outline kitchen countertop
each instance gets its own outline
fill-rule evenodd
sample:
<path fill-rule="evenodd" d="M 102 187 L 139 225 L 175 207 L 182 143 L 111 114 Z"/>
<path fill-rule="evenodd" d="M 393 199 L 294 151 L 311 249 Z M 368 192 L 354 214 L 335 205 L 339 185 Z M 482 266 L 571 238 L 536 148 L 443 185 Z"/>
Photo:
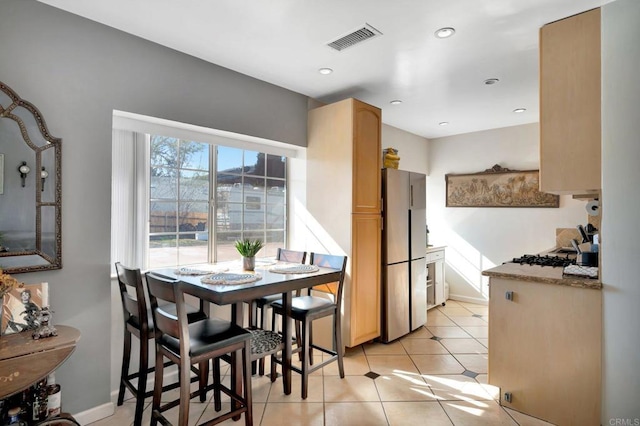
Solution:
<path fill-rule="evenodd" d="M 599 279 L 592 279 L 575 276 L 563 276 L 563 268 L 559 267 L 542 266 L 514 263 L 506 263 L 484 271 L 483 270 L 482 275 L 491 277 L 544 283 L 602 290 L 602 284 Z"/>
<path fill-rule="evenodd" d="M 429 253 L 434 251 L 441 250 L 445 249 L 446 246 L 442 245 L 428 245 L 426 249 L 426 253 Z"/>

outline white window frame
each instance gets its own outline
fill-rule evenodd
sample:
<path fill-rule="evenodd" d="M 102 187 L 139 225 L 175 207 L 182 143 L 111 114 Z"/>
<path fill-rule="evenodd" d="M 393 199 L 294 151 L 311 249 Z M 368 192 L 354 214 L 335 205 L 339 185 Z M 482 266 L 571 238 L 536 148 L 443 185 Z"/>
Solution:
<path fill-rule="evenodd" d="M 181 123 L 132 113 L 114 110 L 113 115 L 112 178 L 112 228 L 111 267 L 114 274 L 114 262 L 119 261 L 130 267 L 148 270 L 148 234 L 150 165 L 149 160 L 149 134 L 156 134 L 237 148 L 290 158 L 299 158 L 302 148 L 296 148 L 289 144 L 257 137 Z M 290 200 L 286 200 L 287 212 L 291 205 Z M 285 236 L 289 225 L 285 222 Z M 289 179 L 289 172 L 287 172 L 287 184 Z"/>

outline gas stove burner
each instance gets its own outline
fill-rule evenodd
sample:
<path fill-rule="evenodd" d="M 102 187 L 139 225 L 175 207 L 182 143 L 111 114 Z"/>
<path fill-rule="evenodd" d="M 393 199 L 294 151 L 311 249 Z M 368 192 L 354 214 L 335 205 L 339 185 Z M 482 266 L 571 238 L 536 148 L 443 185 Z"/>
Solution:
<path fill-rule="evenodd" d="M 530 255 L 526 254 L 519 258 L 513 258 L 512 263 L 518 263 L 522 265 L 526 264 L 531 265 L 547 266 L 556 267 L 564 267 L 570 265 L 576 264 L 576 259 L 569 259 L 565 257 L 544 255 L 545 256 L 537 255 Z"/>

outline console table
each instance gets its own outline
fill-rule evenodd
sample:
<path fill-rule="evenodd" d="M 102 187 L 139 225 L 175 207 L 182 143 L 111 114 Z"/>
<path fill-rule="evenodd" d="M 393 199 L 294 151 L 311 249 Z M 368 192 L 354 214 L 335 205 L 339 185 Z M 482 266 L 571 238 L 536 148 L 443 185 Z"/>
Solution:
<path fill-rule="evenodd" d="M 31 331 L 0 336 L 0 399 L 4 399 L 25 389 L 46 377 L 67 359 L 75 349 L 76 344 L 80 338 L 80 331 L 70 326 L 56 325 L 58 335 L 36 340 L 32 339 Z M 66 424 L 78 424 L 74 421 Z M 65 415 L 63 417 L 67 419 L 71 416 Z"/>

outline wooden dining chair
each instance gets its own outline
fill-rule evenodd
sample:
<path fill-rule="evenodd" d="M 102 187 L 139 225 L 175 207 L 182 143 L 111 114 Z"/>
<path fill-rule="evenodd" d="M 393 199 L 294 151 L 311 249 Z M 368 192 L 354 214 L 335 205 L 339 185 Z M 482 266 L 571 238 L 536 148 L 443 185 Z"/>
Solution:
<path fill-rule="evenodd" d="M 334 301 L 325 298 L 311 295 L 311 287 L 306 295 L 292 298 L 291 315 L 292 319 L 301 323 L 301 343 L 302 363 L 301 368 L 291 366 L 292 370 L 302 375 L 302 398 L 306 400 L 308 392 L 308 378 L 311 373 L 334 361 L 338 361 L 339 376 L 344 379 L 343 351 L 341 325 L 341 311 L 345 272 L 347 257 L 334 255 L 310 253 L 310 264 L 321 267 L 335 269 L 341 272 L 339 280 L 335 286 Z M 313 343 L 312 334 L 312 321 L 333 315 L 333 348 L 325 348 Z M 311 366 L 312 349 L 316 349 L 331 356 L 318 364 Z M 271 303 L 274 315 L 285 315 L 282 299 Z M 275 370 L 275 363 L 282 364 L 282 358 L 273 357 L 272 370 Z M 272 382 L 275 376 L 272 374 Z"/>
<path fill-rule="evenodd" d="M 124 266 L 119 262 L 115 263 L 124 316 L 124 341 L 121 373 L 117 405 L 121 406 L 124 401 L 125 391 L 128 389 L 136 399 L 136 406 L 134 420 L 134 426 L 140 426 L 144 407 L 144 400 L 153 394 L 152 390 L 147 391 L 146 387 L 148 374 L 154 372 L 154 367 L 149 365 L 149 341 L 154 338 L 154 325 L 151 314 L 146 290 L 143 281 L 140 270 Z M 131 351 L 132 335 L 138 338 L 140 345 L 138 364 L 138 369 L 130 372 Z M 188 306 L 187 310 L 189 321 L 196 321 L 206 318 L 202 303 L 200 308 Z M 174 304 L 167 304 L 163 307 L 167 312 L 175 314 L 176 308 Z M 178 387 L 178 382 L 165 386 L 165 391 Z M 166 365 L 172 364 L 171 360 L 167 361 Z M 137 378 L 137 385 L 133 382 Z"/>
<path fill-rule="evenodd" d="M 170 424 L 162 413 L 179 405 L 179 426 L 187 426 L 188 422 L 190 400 L 198 395 L 203 402 L 209 390 L 214 390 L 216 395 L 216 411 L 220 411 L 219 391 L 224 392 L 233 402 L 230 410 L 205 423 L 211 425 L 244 414 L 246 426 L 253 424 L 250 367 L 251 333 L 243 328 L 231 322 L 213 317 L 190 323 L 187 317 L 185 298 L 188 288 L 178 281 L 148 272 L 146 277 L 155 327 L 156 349 L 156 361 L 155 382 L 152 407 L 151 425 L 155 426 L 159 420 L 163 424 Z M 242 367 L 243 389 L 236 389 L 233 381 L 230 388 L 222 385 L 219 366 L 220 357 L 241 351 Z M 166 357 L 178 365 L 179 371 L 180 395 L 179 399 L 161 405 L 163 375 L 162 358 Z M 192 365 L 198 365 L 199 379 L 199 389 L 192 393 L 190 389 L 190 369 Z M 160 301 L 174 303 L 176 307 L 176 315 L 170 314 L 161 306 Z M 209 363 L 214 360 L 214 379 L 212 385 L 207 383 L 209 368 Z"/>
<path fill-rule="evenodd" d="M 268 310 L 272 302 L 281 299 L 282 295 L 280 293 L 262 297 L 251 302 L 249 318 L 249 322 L 253 328 L 262 329 L 266 329 L 266 327 L 268 316 Z M 307 254 L 306 251 L 298 251 L 278 248 L 276 258 L 275 260 L 302 264 L 305 262 Z M 258 372 L 260 376 L 264 375 L 265 365 L 265 357 L 261 357 L 259 360 L 259 365 Z M 269 335 L 266 339 L 273 339 L 273 336 Z M 260 340 L 264 340 L 266 336 L 260 336 Z M 260 322 L 256 321 L 260 317 Z"/>

